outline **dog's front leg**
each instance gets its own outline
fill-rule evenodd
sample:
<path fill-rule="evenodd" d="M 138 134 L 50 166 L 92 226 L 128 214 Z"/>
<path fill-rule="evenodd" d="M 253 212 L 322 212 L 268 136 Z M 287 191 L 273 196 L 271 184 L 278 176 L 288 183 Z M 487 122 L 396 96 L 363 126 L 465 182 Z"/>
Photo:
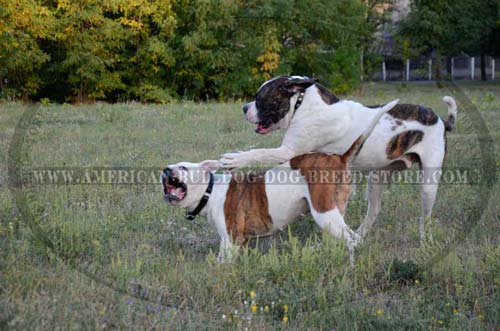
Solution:
<path fill-rule="evenodd" d="M 227 153 L 223 155 L 220 161 L 225 168 L 240 168 L 254 164 L 265 165 L 272 165 L 284 163 L 297 155 L 290 147 L 282 146 L 278 148 L 266 149 L 254 149 L 249 151 L 234 153 Z"/>
<path fill-rule="evenodd" d="M 231 263 L 238 253 L 239 247 L 233 244 L 229 238 L 224 238 L 221 240 L 219 252 L 217 259 L 217 263 Z"/>
<path fill-rule="evenodd" d="M 361 240 L 360 236 L 353 231 L 349 227 L 345 222 L 344 218 L 337 208 L 323 213 L 318 212 L 313 208 L 311 208 L 311 213 L 313 217 L 316 222 L 321 228 L 329 233 L 333 236 L 340 239 L 345 239 L 349 254 L 351 265 L 354 261 L 354 250 L 355 246 L 359 244 Z"/>

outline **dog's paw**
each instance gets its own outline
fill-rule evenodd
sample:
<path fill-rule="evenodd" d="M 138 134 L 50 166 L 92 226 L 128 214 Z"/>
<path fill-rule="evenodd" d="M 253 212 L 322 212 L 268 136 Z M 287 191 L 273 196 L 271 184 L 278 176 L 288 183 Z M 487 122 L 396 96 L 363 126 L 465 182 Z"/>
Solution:
<path fill-rule="evenodd" d="M 239 152 L 241 153 L 225 153 L 220 160 L 220 162 L 224 168 L 230 168 L 230 169 L 243 167 L 249 164 L 249 160 L 244 152 Z"/>
<path fill-rule="evenodd" d="M 363 244 L 364 238 L 363 236 L 355 232 L 355 235 L 353 239 L 354 239 L 354 245 L 355 247 Z"/>
<path fill-rule="evenodd" d="M 219 253 L 217 257 L 217 263 L 219 264 L 223 264 L 227 262 L 227 260 L 225 256 L 223 255 L 225 254 L 221 254 Z"/>
<path fill-rule="evenodd" d="M 361 244 L 363 240 L 362 236 L 361 236 L 357 233 L 353 231 L 354 232 L 351 232 L 349 237 L 345 239 L 347 239 L 347 245 L 349 249 L 353 249 L 357 246 Z"/>
<path fill-rule="evenodd" d="M 364 227 L 360 226 L 355 232 L 355 234 L 359 237 L 362 242 L 365 237 L 366 237 L 367 233 L 366 229 Z"/>

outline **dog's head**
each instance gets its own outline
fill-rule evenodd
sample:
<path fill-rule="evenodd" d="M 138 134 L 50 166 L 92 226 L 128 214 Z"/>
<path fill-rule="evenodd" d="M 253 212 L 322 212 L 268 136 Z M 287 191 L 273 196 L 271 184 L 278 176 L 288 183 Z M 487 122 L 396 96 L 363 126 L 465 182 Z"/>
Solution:
<path fill-rule="evenodd" d="M 298 93 L 305 90 L 316 82 L 317 79 L 299 76 L 278 76 L 266 82 L 258 89 L 255 101 L 248 103 L 243 107 L 243 111 L 247 120 L 253 124 L 257 124 L 256 132 L 260 134 L 265 134 L 272 131 L 284 128 L 285 126 L 284 119 L 289 112 L 293 110 L 292 98 Z"/>
<path fill-rule="evenodd" d="M 185 208 L 194 209 L 198 204 L 205 192 L 209 183 L 210 177 L 210 172 L 217 170 L 220 166 L 219 161 L 211 160 L 207 160 L 200 163 L 181 162 L 167 166 L 163 171 L 161 178 L 163 188 L 164 198 L 167 203 Z"/>

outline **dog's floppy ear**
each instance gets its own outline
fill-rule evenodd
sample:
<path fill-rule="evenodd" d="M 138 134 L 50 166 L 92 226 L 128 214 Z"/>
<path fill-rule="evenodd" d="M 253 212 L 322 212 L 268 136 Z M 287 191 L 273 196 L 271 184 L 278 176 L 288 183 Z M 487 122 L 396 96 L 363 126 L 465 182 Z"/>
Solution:
<path fill-rule="evenodd" d="M 291 78 L 287 80 L 281 88 L 280 90 L 290 95 L 293 95 L 306 89 L 317 82 L 318 80 L 317 78 L 301 77 L 291 77 Z"/>
<path fill-rule="evenodd" d="M 221 168 L 221 163 L 217 160 L 205 160 L 200 163 L 200 167 L 206 169 L 210 171 L 215 171 Z"/>

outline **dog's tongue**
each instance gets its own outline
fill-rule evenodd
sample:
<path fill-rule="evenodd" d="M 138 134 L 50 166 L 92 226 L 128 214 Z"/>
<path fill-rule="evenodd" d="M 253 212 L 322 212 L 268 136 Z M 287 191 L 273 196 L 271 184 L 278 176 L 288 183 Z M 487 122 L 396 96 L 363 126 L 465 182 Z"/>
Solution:
<path fill-rule="evenodd" d="M 268 133 L 270 129 L 269 128 L 262 125 L 263 124 L 258 124 L 256 129 L 255 131 L 260 134 L 264 134 Z"/>
<path fill-rule="evenodd" d="M 176 189 L 172 190 L 172 194 L 177 197 L 177 198 L 182 199 L 184 195 L 184 190 L 183 192 L 182 188 L 174 188 Z"/>
<path fill-rule="evenodd" d="M 178 201 L 183 199 L 185 194 L 185 191 L 181 188 L 180 187 L 176 188 L 173 186 L 167 186 L 167 194 L 170 195 L 170 201 L 173 202 Z"/>

